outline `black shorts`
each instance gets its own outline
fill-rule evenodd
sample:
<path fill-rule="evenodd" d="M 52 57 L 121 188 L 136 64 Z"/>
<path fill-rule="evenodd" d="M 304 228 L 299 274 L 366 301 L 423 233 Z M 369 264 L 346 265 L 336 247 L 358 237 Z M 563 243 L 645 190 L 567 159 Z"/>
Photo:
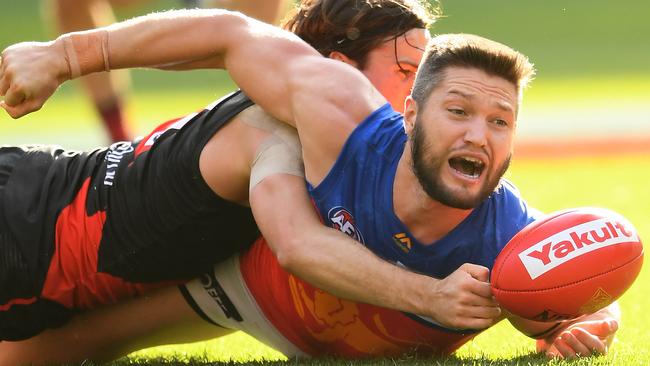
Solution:
<path fill-rule="evenodd" d="M 194 278 L 207 271 L 216 263 L 250 246 L 260 234 L 250 209 L 219 197 L 204 181 L 199 166 L 199 158 L 204 146 L 218 130 L 252 102 L 242 93 L 234 93 L 196 114 L 163 124 L 142 141 L 116 143 L 107 148 L 84 152 L 66 151 L 57 147 L 0 147 L 0 340 L 18 340 L 28 338 L 43 330 L 63 325 L 74 312 L 112 303 L 142 293 L 141 289 L 171 282 L 176 283 Z"/>
<path fill-rule="evenodd" d="M 11 181 L 13 171 L 28 151 L 28 147 L 0 147 L 0 339 L 7 340 L 20 340 L 46 329 L 45 323 L 50 327 L 56 327 L 65 323 L 74 312 L 59 304 L 39 297 L 40 289 L 38 278 L 46 275 L 32 265 L 33 261 L 28 261 L 28 253 L 37 253 L 38 257 L 43 258 L 48 256 L 47 249 L 44 253 L 42 248 L 27 247 L 30 242 L 16 240 L 15 235 L 7 221 L 7 212 L 13 209 L 7 204 L 6 189 L 7 183 Z"/>

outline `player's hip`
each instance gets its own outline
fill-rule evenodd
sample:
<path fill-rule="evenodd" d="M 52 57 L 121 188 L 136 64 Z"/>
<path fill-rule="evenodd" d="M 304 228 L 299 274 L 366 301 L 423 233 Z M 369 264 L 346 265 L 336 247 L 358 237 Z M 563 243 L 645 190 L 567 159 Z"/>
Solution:
<path fill-rule="evenodd" d="M 265 316 L 249 291 L 242 276 L 239 261 L 239 254 L 216 265 L 213 271 L 206 273 L 199 278 L 180 286 L 185 298 L 199 316 L 216 325 L 231 329 L 241 330 L 289 357 L 307 355 L 289 341 L 277 330 Z"/>

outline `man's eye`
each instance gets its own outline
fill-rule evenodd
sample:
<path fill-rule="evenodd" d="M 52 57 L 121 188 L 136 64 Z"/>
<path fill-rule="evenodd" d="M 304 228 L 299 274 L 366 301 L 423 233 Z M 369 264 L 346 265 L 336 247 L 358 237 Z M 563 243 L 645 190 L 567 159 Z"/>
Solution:
<path fill-rule="evenodd" d="M 450 108 L 447 110 L 453 114 L 457 115 L 462 116 L 466 114 L 464 110 L 455 108 Z"/>
<path fill-rule="evenodd" d="M 502 119 L 498 119 L 494 120 L 494 123 L 500 126 L 508 126 L 509 124 L 508 122 Z"/>
<path fill-rule="evenodd" d="M 398 69 L 399 73 L 405 78 L 409 78 L 413 76 L 415 73 L 413 71 L 405 69 Z"/>

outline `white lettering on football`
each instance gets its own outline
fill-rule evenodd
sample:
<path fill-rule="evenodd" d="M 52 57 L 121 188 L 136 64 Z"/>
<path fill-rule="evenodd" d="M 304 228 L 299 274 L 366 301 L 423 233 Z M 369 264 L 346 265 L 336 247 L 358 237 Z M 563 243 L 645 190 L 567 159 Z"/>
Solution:
<path fill-rule="evenodd" d="M 603 218 L 578 225 L 557 233 L 533 245 L 518 255 L 531 278 L 534 279 L 551 270 L 577 257 L 601 248 L 622 243 L 639 241 L 638 235 L 630 224 L 610 218 Z"/>

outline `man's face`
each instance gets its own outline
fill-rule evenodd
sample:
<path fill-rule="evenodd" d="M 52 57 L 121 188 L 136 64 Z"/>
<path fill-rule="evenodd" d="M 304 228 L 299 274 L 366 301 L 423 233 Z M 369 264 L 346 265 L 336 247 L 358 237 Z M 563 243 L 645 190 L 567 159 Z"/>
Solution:
<path fill-rule="evenodd" d="M 411 91 L 417 68 L 420 62 L 429 37 L 428 31 L 421 29 L 412 29 L 403 35 L 385 42 L 378 47 L 369 52 L 365 66 L 362 71 L 380 93 L 384 96 L 396 111 L 400 112 L 404 111 L 404 101 Z"/>
<path fill-rule="evenodd" d="M 475 207 L 492 193 L 507 169 L 509 164 L 516 124 L 517 93 L 514 85 L 502 78 L 489 75 L 477 69 L 469 68 L 451 67 L 446 69 L 443 80 L 433 89 L 427 102 L 415 111 L 414 101 L 408 100 L 406 115 L 408 129 L 411 124 L 410 138 L 414 171 L 425 192 L 433 199 L 451 207 L 466 209 Z"/>

